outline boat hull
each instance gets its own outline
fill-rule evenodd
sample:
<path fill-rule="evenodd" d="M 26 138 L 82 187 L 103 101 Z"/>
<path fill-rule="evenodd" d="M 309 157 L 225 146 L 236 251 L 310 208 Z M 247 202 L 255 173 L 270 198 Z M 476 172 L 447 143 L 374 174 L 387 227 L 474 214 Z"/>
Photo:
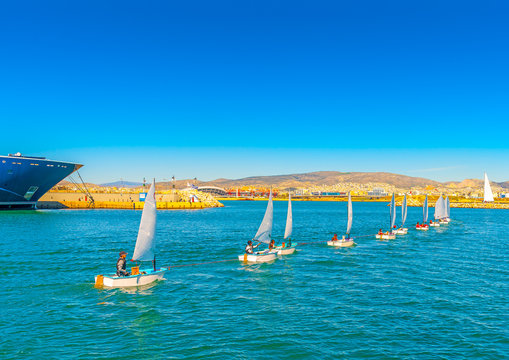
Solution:
<path fill-rule="evenodd" d="M 16 156 L 0 156 L 0 209 L 34 209 L 38 200 L 57 183 L 78 169 L 83 165 L 72 163 L 49 160 L 43 158 Z"/>
<path fill-rule="evenodd" d="M 279 249 L 276 248 L 277 252 L 277 255 L 288 255 L 292 254 L 296 251 L 296 247 L 294 246 L 291 247 Z"/>
<path fill-rule="evenodd" d="M 102 286 L 115 288 L 122 287 L 133 287 L 146 285 L 151 283 L 157 280 L 162 280 L 165 273 L 168 269 L 166 268 L 162 268 L 155 271 L 152 269 L 141 269 L 139 275 L 120 277 L 112 274 L 108 275 L 103 275 L 103 281 Z M 94 278 L 97 285 L 98 276 Z M 142 274 L 144 272 L 147 274 Z"/>
<path fill-rule="evenodd" d="M 396 238 L 396 235 L 394 234 L 377 234 L 376 237 L 376 239 L 387 240 L 392 240 Z"/>
<path fill-rule="evenodd" d="M 438 223 L 432 223 L 428 226 L 433 227 L 440 227 L 440 224 Z"/>
<path fill-rule="evenodd" d="M 327 244 L 328 246 L 341 247 L 350 247 L 355 245 L 355 242 L 352 240 L 338 240 L 336 241 L 328 241 Z"/>
<path fill-rule="evenodd" d="M 250 263 L 260 263 L 269 262 L 274 260 L 278 257 L 277 256 L 276 252 L 263 252 L 265 253 L 260 253 L 248 254 L 246 253 L 238 256 L 239 261 Z"/>
<path fill-rule="evenodd" d="M 396 230 L 393 232 L 397 235 L 406 235 L 408 233 L 408 229 L 406 228 L 400 228 Z"/>
<path fill-rule="evenodd" d="M 424 231 L 428 231 L 429 229 L 429 227 L 416 227 L 416 230 Z"/>
<path fill-rule="evenodd" d="M 293 254 L 296 250 L 297 243 L 294 243 L 290 246 L 278 246 L 274 248 L 273 252 L 276 252 L 277 255 L 288 255 Z"/>

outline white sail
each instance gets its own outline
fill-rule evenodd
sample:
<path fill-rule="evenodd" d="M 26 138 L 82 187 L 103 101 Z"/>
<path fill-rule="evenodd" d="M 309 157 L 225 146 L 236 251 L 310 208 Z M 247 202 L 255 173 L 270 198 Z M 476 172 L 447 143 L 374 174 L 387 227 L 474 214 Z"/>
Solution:
<path fill-rule="evenodd" d="M 493 202 L 494 200 L 493 195 L 488 178 L 486 171 L 484 174 L 484 202 Z"/>
<path fill-rule="evenodd" d="M 446 217 L 446 214 L 445 203 L 441 195 L 440 195 L 436 202 L 435 207 L 434 216 L 435 220 L 438 220 Z"/>
<path fill-rule="evenodd" d="M 349 236 L 352 225 L 353 219 L 353 211 L 352 206 L 351 195 L 349 191 L 348 202 L 348 215 L 347 230 L 346 232 Z"/>
<path fill-rule="evenodd" d="M 284 238 L 285 239 L 289 238 L 292 234 L 293 222 L 292 215 L 292 211 L 291 196 L 289 192 L 288 208 L 286 224 Z"/>
<path fill-rule="evenodd" d="M 405 193 L 404 198 L 402 204 L 402 224 L 401 226 L 403 227 L 406 221 L 407 213 L 407 197 Z"/>
<path fill-rule="evenodd" d="M 269 244 L 271 240 L 271 236 L 273 220 L 273 208 L 272 193 L 272 189 L 270 192 L 269 199 L 266 211 L 264 217 L 260 226 L 254 238 L 254 240 L 265 243 Z"/>
<path fill-rule="evenodd" d="M 390 206 L 390 215 L 391 217 L 390 226 L 391 232 L 395 224 L 396 218 L 396 214 L 395 199 L 395 195 L 393 192 L 393 194 Z"/>
<path fill-rule="evenodd" d="M 155 179 L 154 179 L 147 194 L 144 204 L 138 235 L 132 260 L 149 261 L 154 260 L 155 242 L 156 212 L 155 185 Z"/>
<path fill-rule="evenodd" d="M 423 206 L 423 223 L 426 223 L 428 219 L 428 197 L 426 194 Z"/>
<path fill-rule="evenodd" d="M 445 211 L 446 218 L 450 218 L 450 201 L 448 197 L 447 197 L 445 201 L 445 205 L 446 213 Z"/>

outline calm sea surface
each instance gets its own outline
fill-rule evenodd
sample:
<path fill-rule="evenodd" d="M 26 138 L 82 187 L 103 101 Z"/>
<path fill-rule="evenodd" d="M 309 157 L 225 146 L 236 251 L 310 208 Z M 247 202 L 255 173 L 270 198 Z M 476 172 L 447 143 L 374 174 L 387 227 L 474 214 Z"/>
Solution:
<path fill-rule="evenodd" d="M 338 250 L 319 243 L 302 245 L 297 253 L 269 264 L 246 266 L 237 261 L 175 268 L 168 272 L 164 281 L 139 289 L 95 289 L 93 282 L 95 274 L 113 272 L 119 250 L 125 250 L 132 254 L 142 211 L 118 210 L 64 210 L 0 212 L 0 241 L 2 288 L 0 299 L 0 359 L 168 359 L 172 358 L 307 359 L 365 358 L 378 359 L 508 359 L 509 352 L 509 212 L 504 210 L 472 209 L 451 209 L 452 221 L 449 225 L 419 233 L 410 227 L 409 234 L 387 242 L 378 241 L 371 237 L 358 238 L 356 248 Z M 266 202 L 229 202 L 222 208 L 197 211 L 159 211 L 157 227 L 158 264 L 162 266 L 231 259 L 242 253 L 247 240 L 253 237 L 264 214 Z M 294 202 L 294 240 L 304 242 L 328 240 L 334 232 L 342 234 L 346 226 L 346 203 L 320 202 Z M 381 227 L 387 228 L 389 217 L 386 203 L 354 203 L 353 235 L 373 234 Z M 274 235 L 283 237 L 287 202 L 275 202 Z M 412 225 L 421 220 L 421 208 L 409 208 L 407 225 Z"/>

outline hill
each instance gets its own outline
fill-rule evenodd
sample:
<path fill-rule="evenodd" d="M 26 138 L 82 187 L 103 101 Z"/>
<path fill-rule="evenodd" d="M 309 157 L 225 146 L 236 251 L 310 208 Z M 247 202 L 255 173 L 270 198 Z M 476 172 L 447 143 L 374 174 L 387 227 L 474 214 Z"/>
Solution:
<path fill-rule="evenodd" d="M 120 181 L 115 181 L 117 182 L 113 182 L 101 184 L 98 186 L 107 187 L 116 187 L 133 188 L 138 187 L 143 185 L 144 184 L 140 182 Z"/>
<path fill-rule="evenodd" d="M 221 178 L 211 181 L 203 181 L 187 179 L 173 181 L 156 182 L 156 190 L 166 190 L 171 189 L 174 184 L 177 189 L 184 188 L 194 183 L 198 186 L 216 186 L 224 188 L 228 188 L 244 186 L 263 187 L 275 186 L 280 188 L 299 187 L 307 187 L 343 183 L 366 184 L 371 183 L 388 184 L 400 189 L 409 189 L 413 187 L 421 187 L 419 188 L 445 186 L 451 188 L 482 188 L 484 183 L 482 179 L 466 179 L 460 182 L 456 181 L 443 182 L 443 183 L 428 179 L 384 172 L 349 172 L 327 171 L 319 171 L 306 173 L 280 175 L 260 176 L 254 176 L 236 179 L 229 179 Z M 133 188 L 142 186 L 142 182 L 122 181 L 105 183 L 98 186 L 105 187 L 126 187 Z M 491 182 L 492 187 L 499 187 L 505 189 L 509 189 L 509 181 L 504 182 Z M 59 183 L 59 185 L 66 185 L 71 183 L 64 180 Z M 96 185 L 87 183 L 87 186 L 97 186 Z"/>
<path fill-rule="evenodd" d="M 430 185 L 437 186 L 441 184 L 439 182 L 423 178 L 409 176 L 383 172 L 348 172 L 326 171 L 315 172 L 296 174 L 264 176 L 257 176 L 231 180 L 232 179 L 219 179 L 212 181 L 199 183 L 202 185 L 210 185 L 223 187 L 248 186 L 260 186 L 295 187 L 302 187 L 316 185 L 331 185 L 344 182 L 363 184 L 372 183 L 386 183 L 401 188 L 422 187 Z"/>

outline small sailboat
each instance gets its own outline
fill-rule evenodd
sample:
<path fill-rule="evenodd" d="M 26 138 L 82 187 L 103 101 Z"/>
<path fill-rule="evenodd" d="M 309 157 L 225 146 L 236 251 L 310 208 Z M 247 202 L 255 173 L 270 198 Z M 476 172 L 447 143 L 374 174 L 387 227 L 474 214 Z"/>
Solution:
<path fill-rule="evenodd" d="M 428 215 L 428 197 L 426 194 L 423 206 L 423 220 L 422 224 L 418 224 L 416 227 L 416 230 L 426 231 L 429 230 L 429 227 L 427 223 Z"/>
<path fill-rule="evenodd" d="M 355 244 L 352 238 L 350 238 L 350 233 L 353 220 L 353 211 L 352 206 L 351 195 L 349 192 L 348 201 L 348 217 L 347 226 L 346 237 L 344 236 L 340 239 L 334 239 L 327 242 L 327 245 L 331 246 L 340 247 L 349 247 L 355 245 Z"/>
<path fill-rule="evenodd" d="M 440 195 L 435 204 L 434 217 L 435 221 L 430 221 L 430 227 L 440 227 L 440 220 L 445 217 L 445 202 L 442 196 Z"/>
<path fill-rule="evenodd" d="M 118 276 L 114 274 L 99 275 L 95 276 L 95 282 L 96 286 L 114 287 L 123 287 L 142 286 L 163 278 L 164 274 L 168 269 L 166 268 L 156 268 L 155 255 L 155 238 L 156 216 L 155 183 L 154 179 L 145 199 L 143 211 L 132 261 L 152 261 L 154 267 L 150 268 L 141 269 L 137 266 L 131 268 L 131 276 Z"/>
<path fill-rule="evenodd" d="M 402 222 L 401 227 L 394 231 L 395 234 L 399 235 L 403 235 L 407 234 L 408 230 L 408 228 L 405 228 L 404 225 L 406 221 L 407 213 L 407 196 L 405 193 L 402 203 L 401 207 L 402 215 Z"/>
<path fill-rule="evenodd" d="M 285 228 L 284 241 L 281 246 L 278 246 L 273 249 L 278 255 L 286 255 L 293 254 L 296 249 L 297 243 L 292 243 L 291 237 L 293 229 L 292 206 L 291 199 L 291 195 L 289 192 L 288 207 L 286 224 Z"/>
<path fill-rule="evenodd" d="M 261 224 L 253 240 L 264 243 L 269 244 L 271 240 L 272 227 L 273 223 L 273 210 L 272 189 L 269 194 L 269 198 L 265 214 Z M 277 255 L 275 252 L 270 252 L 268 249 L 264 251 L 259 251 L 251 253 L 245 253 L 237 257 L 241 261 L 249 263 L 257 263 L 268 262 L 276 259 Z"/>
<path fill-rule="evenodd" d="M 441 219 L 440 220 L 440 224 L 448 224 L 450 221 L 450 202 L 448 197 L 447 195 L 445 202 L 444 209 L 444 213 L 445 217 Z"/>
<path fill-rule="evenodd" d="M 486 171 L 484 174 L 484 197 L 483 201 L 486 202 L 494 202 L 494 198 L 493 195 L 489 181 Z"/>
<path fill-rule="evenodd" d="M 394 226 L 396 218 L 395 196 L 393 192 L 392 199 L 390 205 L 390 229 L 388 232 L 384 233 L 380 231 L 376 236 L 377 239 L 388 240 L 392 240 L 396 238 L 396 235 L 393 231 Z"/>

